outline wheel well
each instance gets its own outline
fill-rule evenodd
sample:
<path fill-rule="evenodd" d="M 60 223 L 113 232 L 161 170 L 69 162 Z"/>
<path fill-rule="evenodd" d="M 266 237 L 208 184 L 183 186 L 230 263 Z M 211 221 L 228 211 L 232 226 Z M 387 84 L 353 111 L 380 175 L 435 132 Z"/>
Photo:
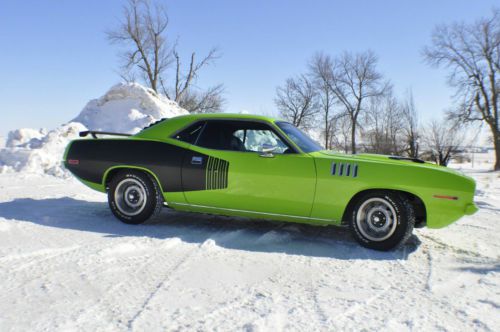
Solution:
<path fill-rule="evenodd" d="M 421 199 L 417 196 L 411 193 L 403 191 L 398 190 L 378 189 L 370 189 L 359 192 L 352 197 L 347 206 L 344 212 L 342 219 L 342 225 L 347 225 L 351 214 L 358 199 L 363 195 L 370 192 L 393 192 L 405 196 L 412 205 L 414 209 L 416 218 L 415 228 L 420 228 L 426 226 L 427 217 L 425 205 Z"/>
<path fill-rule="evenodd" d="M 132 170 L 137 172 L 141 172 L 146 174 L 149 175 L 152 181 L 156 182 L 156 183 L 162 192 L 161 184 L 159 183 L 157 179 L 152 172 L 149 171 L 144 169 L 132 167 L 117 167 L 112 169 L 105 174 L 104 183 L 106 191 L 109 189 L 109 184 L 113 178 L 115 176 L 122 171 L 128 170 Z"/>

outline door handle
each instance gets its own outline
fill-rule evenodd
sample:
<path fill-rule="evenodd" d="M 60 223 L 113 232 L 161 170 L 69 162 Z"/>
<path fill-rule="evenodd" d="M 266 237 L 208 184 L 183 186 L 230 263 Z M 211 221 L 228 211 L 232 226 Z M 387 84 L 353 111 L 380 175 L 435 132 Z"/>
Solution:
<path fill-rule="evenodd" d="M 204 159 L 200 156 L 193 156 L 191 160 L 191 164 L 196 165 L 201 165 L 203 160 Z"/>

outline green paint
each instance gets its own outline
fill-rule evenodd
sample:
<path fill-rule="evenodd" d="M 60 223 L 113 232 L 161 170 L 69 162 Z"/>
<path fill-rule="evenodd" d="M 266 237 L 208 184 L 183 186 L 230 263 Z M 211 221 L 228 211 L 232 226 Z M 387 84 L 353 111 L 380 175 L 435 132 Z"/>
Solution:
<path fill-rule="evenodd" d="M 439 228 L 447 226 L 465 215 L 474 213 L 478 210 L 473 201 L 475 183 L 473 179 L 450 169 L 432 164 L 390 159 L 386 156 L 369 154 L 350 155 L 323 151 L 310 153 L 278 154 L 271 158 L 262 157 L 255 152 L 226 151 L 207 149 L 176 140 L 172 137 L 176 132 L 198 120 L 211 119 L 235 119 L 265 121 L 277 131 L 286 136 L 275 124 L 272 118 L 261 116 L 234 114 L 199 114 L 175 117 L 144 130 L 128 139 L 154 140 L 180 146 L 210 156 L 206 172 L 206 188 L 211 190 L 192 191 L 183 193 L 175 193 L 163 192 L 165 200 L 171 207 L 184 211 L 203 212 L 227 215 L 281 220 L 322 225 L 327 224 L 340 224 L 346 208 L 351 199 L 360 192 L 376 189 L 401 191 L 417 196 L 424 204 L 427 215 L 427 226 L 431 228 Z M 83 183 L 96 190 L 103 191 L 106 176 L 113 168 L 129 168 L 142 170 L 152 175 L 159 185 L 158 177 L 146 168 L 129 165 L 122 165 L 108 169 L 101 184 Z M 459 197 L 455 200 L 437 199 L 435 195 Z M 336 174 L 332 176 L 332 162 L 336 165 Z M 227 179 L 223 177 L 224 170 L 228 167 Z M 341 166 L 343 173 L 339 175 Z"/>

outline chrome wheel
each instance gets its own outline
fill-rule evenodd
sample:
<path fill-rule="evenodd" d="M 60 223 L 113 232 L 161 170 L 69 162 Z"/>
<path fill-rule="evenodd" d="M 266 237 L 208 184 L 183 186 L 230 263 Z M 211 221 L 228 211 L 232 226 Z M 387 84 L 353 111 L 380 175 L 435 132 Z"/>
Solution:
<path fill-rule="evenodd" d="M 144 209 L 146 205 L 146 190 L 143 184 L 137 180 L 131 178 L 127 178 L 118 183 L 114 195 L 114 199 L 117 207 L 120 212 L 127 216 L 134 216 L 140 214 Z"/>
<path fill-rule="evenodd" d="M 397 214 L 392 204 L 384 198 L 375 197 L 367 200 L 360 206 L 356 215 L 356 221 L 357 227 L 362 235 L 369 240 L 378 242 L 386 240 L 394 234 L 397 226 Z"/>

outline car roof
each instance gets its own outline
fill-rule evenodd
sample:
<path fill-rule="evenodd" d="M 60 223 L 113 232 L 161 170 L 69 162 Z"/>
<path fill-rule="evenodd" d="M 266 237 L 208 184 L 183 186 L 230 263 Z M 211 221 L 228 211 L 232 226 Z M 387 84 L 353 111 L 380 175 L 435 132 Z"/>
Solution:
<path fill-rule="evenodd" d="M 278 119 L 276 119 L 268 116 L 252 114 L 232 113 L 203 113 L 199 114 L 194 114 L 182 115 L 175 118 L 183 118 L 192 120 L 207 119 L 249 119 L 267 121 L 273 122 Z"/>
<path fill-rule="evenodd" d="M 268 122 L 273 122 L 277 119 L 270 117 L 261 115 L 245 114 L 219 113 L 204 113 L 202 114 L 190 114 L 178 116 L 161 120 L 145 128 L 134 136 L 145 138 L 155 138 L 159 139 L 173 134 L 179 130 L 194 122 L 202 120 L 218 119 L 231 120 L 252 120 Z"/>

